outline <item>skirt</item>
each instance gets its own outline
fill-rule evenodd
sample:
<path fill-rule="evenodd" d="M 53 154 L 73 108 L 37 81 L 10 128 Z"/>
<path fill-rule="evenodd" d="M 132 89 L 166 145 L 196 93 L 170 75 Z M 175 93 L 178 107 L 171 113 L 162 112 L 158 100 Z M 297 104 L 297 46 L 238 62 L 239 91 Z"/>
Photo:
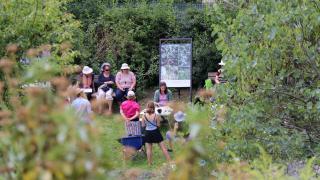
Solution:
<path fill-rule="evenodd" d="M 126 132 L 127 136 L 134 136 L 141 135 L 141 125 L 139 120 L 137 121 L 126 121 L 125 124 Z"/>
<path fill-rule="evenodd" d="M 157 129 L 149 131 L 150 130 L 146 130 L 145 133 L 145 142 L 148 143 L 159 143 L 163 141 L 163 138 L 158 128 Z"/>

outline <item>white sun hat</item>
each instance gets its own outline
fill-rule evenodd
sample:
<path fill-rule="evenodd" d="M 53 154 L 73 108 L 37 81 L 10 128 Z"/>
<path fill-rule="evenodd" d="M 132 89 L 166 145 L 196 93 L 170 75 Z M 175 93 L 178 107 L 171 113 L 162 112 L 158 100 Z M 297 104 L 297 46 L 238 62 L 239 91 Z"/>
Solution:
<path fill-rule="evenodd" d="M 121 70 L 127 69 L 131 69 L 130 68 L 127 63 L 123 63 L 121 67 Z"/>
<path fill-rule="evenodd" d="M 87 66 L 84 66 L 82 72 L 84 74 L 89 74 L 93 72 L 93 69 Z"/>
<path fill-rule="evenodd" d="M 219 64 L 219 65 L 224 66 L 225 64 L 222 60 Z"/>
<path fill-rule="evenodd" d="M 180 111 L 178 111 L 178 112 L 174 114 L 174 118 L 177 122 L 181 122 L 185 120 L 185 115 L 186 117 L 185 113 L 184 113 Z"/>
<path fill-rule="evenodd" d="M 130 97 L 134 97 L 135 95 L 134 91 L 128 91 L 127 96 Z"/>

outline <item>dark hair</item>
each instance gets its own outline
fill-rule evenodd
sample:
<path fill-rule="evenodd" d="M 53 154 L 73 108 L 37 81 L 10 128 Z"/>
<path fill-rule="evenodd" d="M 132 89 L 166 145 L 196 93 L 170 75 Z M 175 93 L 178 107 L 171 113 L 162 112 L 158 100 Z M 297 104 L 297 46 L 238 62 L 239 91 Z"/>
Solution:
<path fill-rule="evenodd" d="M 161 86 L 165 86 L 165 88 L 164 93 L 167 94 L 168 93 L 168 89 L 166 83 L 162 81 L 161 80 L 159 87 L 159 91 L 161 95 Z"/>
<path fill-rule="evenodd" d="M 155 106 L 153 101 L 149 101 L 147 104 L 146 108 L 146 112 L 149 114 L 153 114 L 155 111 Z"/>

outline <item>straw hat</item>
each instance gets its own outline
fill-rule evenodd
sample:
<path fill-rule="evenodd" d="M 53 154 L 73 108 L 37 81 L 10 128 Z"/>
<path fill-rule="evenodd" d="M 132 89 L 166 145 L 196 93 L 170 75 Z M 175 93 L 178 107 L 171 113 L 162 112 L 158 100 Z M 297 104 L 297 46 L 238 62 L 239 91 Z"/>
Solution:
<path fill-rule="evenodd" d="M 121 67 L 121 70 L 127 69 L 131 69 L 130 68 L 127 63 L 123 63 Z"/>
<path fill-rule="evenodd" d="M 185 120 L 185 115 L 186 117 L 185 113 L 181 112 L 183 111 L 178 111 L 178 112 L 174 114 L 174 118 L 177 122 L 181 122 Z"/>
<path fill-rule="evenodd" d="M 84 66 L 82 72 L 84 74 L 91 74 L 93 71 L 93 69 L 87 66 Z"/>

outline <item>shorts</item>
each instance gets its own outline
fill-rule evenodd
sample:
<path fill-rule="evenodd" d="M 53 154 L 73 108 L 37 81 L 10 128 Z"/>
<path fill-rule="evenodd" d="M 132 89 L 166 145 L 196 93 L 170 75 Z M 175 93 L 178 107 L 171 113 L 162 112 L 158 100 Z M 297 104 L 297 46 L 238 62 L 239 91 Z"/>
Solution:
<path fill-rule="evenodd" d="M 102 89 L 98 89 L 97 99 L 100 99 L 113 100 L 113 95 L 112 97 L 113 90 L 112 88 L 108 88 L 110 89 L 106 92 L 105 93 Z"/>

